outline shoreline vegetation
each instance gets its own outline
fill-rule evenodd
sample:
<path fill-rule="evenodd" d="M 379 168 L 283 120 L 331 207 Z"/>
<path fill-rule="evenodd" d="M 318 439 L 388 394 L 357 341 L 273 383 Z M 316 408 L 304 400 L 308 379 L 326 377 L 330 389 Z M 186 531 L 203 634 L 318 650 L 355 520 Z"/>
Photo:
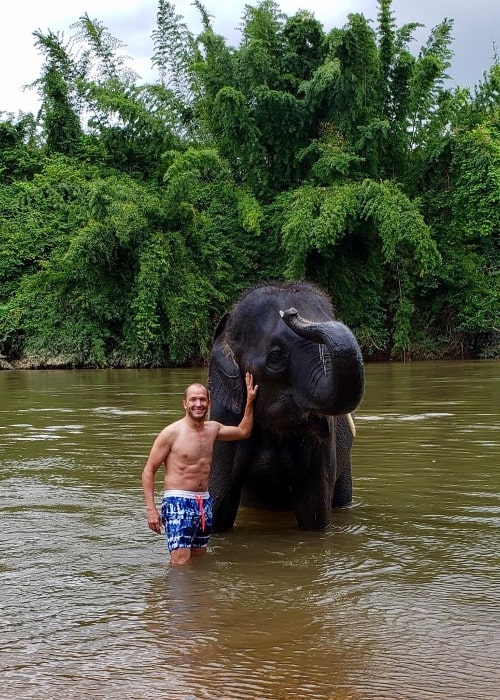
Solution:
<path fill-rule="evenodd" d="M 215 33 L 210 16 L 198 1 L 203 30 L 194 35 L 171 3 L 159 0 L 156 25 L 151 34 L 153 81 L 143 84 L 128 62 L 123 43 L 86 14 L 76 20 L 70 40 L 56 32 L 33 31 L 34 42 L 45 63 L 31 88 L 39 92 L 41 107 L 38 114 L 0 114 L 0 367 L 26 369 L 205 366 L 217 325 L 245 289 L 267 282 L 299 280 L 313 281 L 331 297 L 336 315 L 355 334 L 366 362 L 381 360 L 500 359 L 500 64 L 497 57 L 474 89 L 450 86 L 453 19 L 442 19 L 418 50 L 413 39 L 419 22 L 398 26 L 391 0 L 379 0 L 376 20 L 352 13 L 344 26 L 329 31 L 306 9 L 288 17 L 273 0 L 245 6 L 238 47 Z"/>
<path fill-rule="evenodd" d="M 12 361 L 0 356 L 0 370 L 55 370 L 78 369 L 165 369 L 169 368 L 179 369 L 185 367 L 208 367 L 208 358 L 199 363 L 182 365 L 163 364 L 149 365 L 128 364 L 92 365 L 77 363 L 69 356 L 58 356 L 38 358 L 32 357 L 20 358 Z M 499 359 L 493 351 L 491 357 L 480 358 L 454 352 L 449 354 L 445 353 L 439 356 L 408 356 L 404 358 L 392 358 L 388 356 L 371 357 L 364 360 L 365 364 L 381 362 L 392 362 L 469 361 L 494 360 Z"/>

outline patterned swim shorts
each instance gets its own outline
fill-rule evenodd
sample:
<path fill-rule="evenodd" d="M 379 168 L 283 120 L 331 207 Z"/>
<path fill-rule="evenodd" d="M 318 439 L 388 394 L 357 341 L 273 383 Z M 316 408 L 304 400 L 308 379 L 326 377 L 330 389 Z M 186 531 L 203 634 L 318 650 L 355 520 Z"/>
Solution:
<path fill-rule="evenodd" d="M 169 490 L 164 493 L 161 509 L 162 522 L 165 528 L 165 534 L 169 551 L 181 548 L 203 548 L 207 546 L 211 534 L 212 522 L 212 501 L 208 492 L 193 492 L 178 490 Z"/>

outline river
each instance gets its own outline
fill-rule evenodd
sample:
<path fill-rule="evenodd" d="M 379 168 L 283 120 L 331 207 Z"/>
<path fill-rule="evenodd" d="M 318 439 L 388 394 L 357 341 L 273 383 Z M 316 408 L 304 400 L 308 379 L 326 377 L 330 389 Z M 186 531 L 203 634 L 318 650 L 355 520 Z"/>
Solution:
<path fill-rule="evenodd" d="M 499 697 L 500 677 L 500 502 L 500 362 L 368 363 L 365 396 L 355 416 L 357 432 L 353 453 L 354 504 L 351 508 L 334 512 L 332 524 L 325 532 L 299 532 L 292 516 L 240 509 L 234 531 L 213 536 L 207 556 L 181 569 L 170 568 L 164 539 L 148 531 L 139 475 L 153 440 L 163 426 L 181 416 L 184 385 L 207 378 L 205 370 L 0 371 L 0 699 L 82 699 L 255 700 L 431 700 L 491 700 Z"/>

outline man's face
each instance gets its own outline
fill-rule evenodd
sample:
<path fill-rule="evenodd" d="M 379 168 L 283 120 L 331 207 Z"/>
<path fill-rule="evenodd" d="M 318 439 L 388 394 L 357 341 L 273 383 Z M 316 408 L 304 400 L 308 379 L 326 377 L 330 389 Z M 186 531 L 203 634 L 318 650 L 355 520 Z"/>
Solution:
<path fill-rule="evenodd" d="M 201 386 L 193 386 L 188 388 L 186 398 L 183 402 L 183 404 L 187 414 L 196 422 L 201 422 L 205 419 L 209 406 L 209 400 L 205 389 Z"/>

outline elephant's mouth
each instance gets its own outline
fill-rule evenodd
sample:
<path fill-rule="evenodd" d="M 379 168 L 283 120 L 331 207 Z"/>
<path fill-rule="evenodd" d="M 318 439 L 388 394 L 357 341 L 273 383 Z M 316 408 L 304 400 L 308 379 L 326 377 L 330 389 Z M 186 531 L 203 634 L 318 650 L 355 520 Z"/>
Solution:
<path fill-rule="evenodd" d="M 330 438 L 331 434 L 331 423 L 332 419 L 330 417 L 314 413 L 312 413 L 305 417 L 304 424 L 306 429 L 303 431 L 318 440 L 326 440 Z"/>
<path fill-rule="evenodd" d="M 305 416 L 304 412 L 295 402 L 290 394 L 283 394 L 279 399 L 263 400 L 263 396 L 259 397 L 254 409 L 254 419 L 264 430 L 273 432 L 279 435 L 291 435 L 305 432 L 302 427 L 305 420 Z M 262 412 L 258 409 L 263 405 Z"/>
<path fill-rule="evenodd" d="M 282 437 L 301 435 L 309 435 L 320 441 L 330 439 L 332 429 L 331 426 L 332 418 L 324 415 L 318 412 L 309 411 L 305 411 L 301 408 L 289 397 L 288 401 L 283 400 L 271 412 L 268 407 L 264 415 L 260 417 L 256 411 L 255 421 L 267 432 L 272 432 Z"/>

